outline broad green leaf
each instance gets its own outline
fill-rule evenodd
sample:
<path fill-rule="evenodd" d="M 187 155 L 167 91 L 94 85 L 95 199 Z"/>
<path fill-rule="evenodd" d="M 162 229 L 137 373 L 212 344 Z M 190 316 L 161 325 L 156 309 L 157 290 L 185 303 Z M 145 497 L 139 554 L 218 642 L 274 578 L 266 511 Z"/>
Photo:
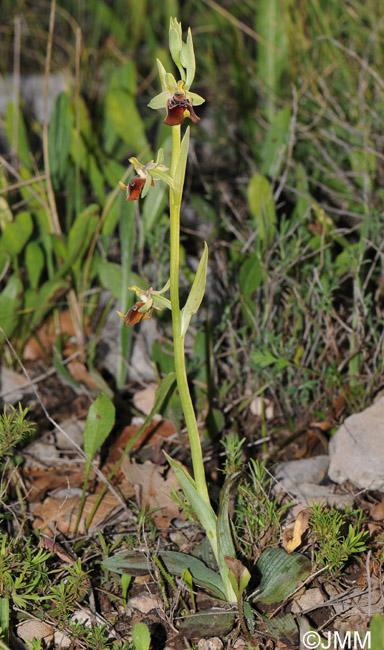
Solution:
<path fill-rule="evenodd" d="M 298 647 L 299 637 L 299 631 L 295 620 L 292 614 L 287 614 L 281 617 L 268 618 L 263 616 L 262 619 L 267 632 L 276 640 L 286 645 Z M 317 644 L 316 647 L 320 647 Z"/>
<path fill-rule="evenodd" d="M 141 622 L 137 622 L 133 627 L 132 632 L 132 640 L 135 650 L 149 650 L 151 642 L 151 637 L 149 629 L 147 625 Z"/>
<path fill-rule="evenodd" d="M 236 617 L 235 612 L 217 608 L 216 607 L 211 609 L 203 610 L 197 614 L 192 614 L 182 620 L 179 628 L 179 632 L 183 638 L 194 639 L 206 637 L 208 638 L 217 637 L 223 637 L 229 634 L 235 625 Z"/>
<path fill-rule="evenodd" d="M 197 312 L 203 299 L 205 291 L 207 271 L 208 255 L 208 247 L 205 241 L 204 244 L 204 251 L 200 260 L 192 286 L 186 302 L 182 311 L 181 335 L 184 336 L 187 331 L 192 315 Z"/>
<path fill-rule="evenodd" d="M 263 175 L 275 178 L 277 177 L 283 164 L 285 163 L 289 137 L 289 133 L 291 118 L 291 110 L 287 107 L 279 111 L 276 115 L 272 123 L 268 132 L 262 148 L 261 157 L 262 162 L 260 171 Z"/>
<path fill-rule="evenodd" d="M 259 587 L 251 596 L 251 602 L 261 602 L 266 604 L 270 604 L 282 601 L 290 595 L 296 588 L 300 581 L 304 581 L 310 574 L 311 570 L 311 560 L 304 555 L 297 553 L 293 553 L 289 554 L 281 548 L 268 548 L 262 554 L 257 563 L 256 567 L 261 576 Z"/>
<path fill-rule="evenodd" d="M 8 102 L 6 109 L 5 122 L 5 130 L 10 147 L 15 151 L 21 163 L 32 172 L 33 168 L 29 145 L 28 141 L 27 132 L 22 114 L 18 107 L 17 108 L 13 102 Z M 16 134 L 16 143 L 14 140 Z M 15 120 L 17 123 L 15 126 Z"/>
<path fill-rule="evenodd" d="M 218 555 L 218 562 L 221 575 L 228 575 L 229 571 L 227 562 L 224 557 L 236 558 L 236 552 L 233 542 L 229 517 L 229 502 L 231 491 L 238 478 L 240 473 L 237 472 L 227 477 L 220 493 L 220 498 L 219 511 L 217 519 L 217 533 Z M 230 580 L 233 588 L 232 580 L 229 577 Z M 235 590 L 236 595 L 239 593 Z"/>
<path fill-rule="evenodd" d="M 281 356 L 277 357 L 267 350 L 253 350 L 251 353 L 252 362 L 256 367 L 264 369 L 270 366 L 275 365 L 278 370 L 283 370 L 286 366 L 290 365 L 290 361 Z"/>
<path fill-rule="evenodd" d="M 30 294 L 28 306 L 33 312 L 30 322 L 30 329 L 33 330 L 40 322 L 43 317 L 57 304 L 59 300 L 69 289 L 69 283 L 65 280 L 59 279 L 57 280 L 50 280 L 46 282 L 35 292 Z"/>
<path fill-rule="evenodd" d="M 122 89 L 116 88 L 112 88 L 107 93 L 105 101 L 105 109 L 104 114 L 105 122 L 104 124 L 105 136 L 109 133 L 108 141 L 106 141 L 106 150 L 109 154 L 118 135 L 126 144 L 131 149 L 139 154 L 148 149 L 148 144 L 145 132 L 144 123 L 137 109 L 134 98 L 131 94 Z"/>
<path fill-rule="evenodd" d="M 384 650 L 384 615 L 377 613 L 372 616 L 369 629 L 371 633 L 371 648 L 375 650 Z"/>
<path fill-rule="evenodd" d="M 101 262 L 98 266 L 98 272 L 99 276 L 102 286 L 110 291 L 113 297 L 120 301 L 121 297 L 121 293 L 123 282 L 123 277 L 121 265 L 115 263 L 109 262 Z"/>
<path fill-rule="evenodd" d="M 258 230 L 258 238 L 265 243 L 267 249 L 270 243 L 276 227 L 276 216 L 271 184 L 265 177 L 255 172 L 248 185 L 247 192 L 247 197 L 250 211 L 255 221 L 255 225 Z"/>
<path fill-rule="evenodd" d="M 88 175 L 96 196 L 100 203 L 103 204 L 105 203 L 105 184 L 104 177 L 99 167 L 98 162 L 93 154 L 88 154 L 86 167 Z"/>
<path fill-rule="evenodd" d="M 179 462 L 174 460 L 163 451 L 176 476 L 178 482 L 190 504 L 196 514 L 208 537 L 212 546 L 216 559 L 218 558 L 217 533 L 216 534 L 217 518 L 212 508 L 200 495 L 195 486 L 195 481 L 181 465 Z"/>
<path fill-rule="evenodd" d="M 185 133 L 181 143 L 180 153 L 175 172 L 173 182 L 174 182 L 174 186 L 172 194 L 176 205 L 180 206 L 181 204 L 182 195 L 188 155 L 189 147 L 190 127 L 188 126 Z"/>
<path fill-rule="evenodd" d="M 78 215 L 69 233 L 67 248 L 65 255 L 65 261 L 60 267 L 56 275 L 59 277 L 65 274 L 72 267 L 74 263 L 80 261 L 89 246 L 91 238 L 95 231 L 98 224 L 98 213 L 99 209 L 97 205 L 90 205 Z"/>
<path fill-rule="evenodd" d="M 262 39 L 258 44 L 257 74 L 260 81 L 262 82 L 269 92 L 267 96 L 267 108 L 266 112 L 269 123 L 274 119 L 276 98 L 281 94 L 281 78 L 283 73 L 289 69 L 289 65 L 290 59 L 288 51 L 288 46 L 286 34 L 286 26 L 284 21 L 285 7 L 283 0 L 259 0 L 257 7 L 256 31 Z"/>
<path fill-rule="evenodd" d="M 84 444 L 84 451 L 92 461 L 97 451 L 105 441 L 111 431 L 115 421 L 115 407 L 107 396 L 102 393 L 100 393 L 89 409 L 83 434 Z"/>
<path fill-rule="evenodd" d="M 45 261 L 44 254 L 40 246 L 37 242 L 33 241 L 27 245 L 25 253 L 25 263 L 27 268 L 30 285 L 33 290 L 36 290 L 38 287 L 40 278 L 44 267 Z"/>
<path fill-rule="evenodd" d="M 71 146 L 73 122 L 73 115 L 70 106 L 68 94 L 62 91 L 58 97 L 51 115 L 48 130 L 48 150 L 50 170 L 53 182 L 56 187 L 65 180 L 68 166 L 68 158 Z"/>
<path fill-rule="evenodd" d="M 18 214 L 13 222 L 6 225 L 2 233 L 0 240 L 0 250 L 8 253 L 13 257 L 21 252 L 32 233 L 33 229 L 33 223 L 29 212 L 22 212 Z"/>
<path fill-rule="evenodd" d="M 23 287 L 20 279 L 14 274 L 8 279 L 7 284 L 0 294 L 0 325 L 8 337 L 10 337 L 17 325 L 19 320 L 18 310 L 20 310 L 23 291 Z"/>
<path fill-rule="evenodd" d="M 228 570 L 229 579 L 234 591 L 237 595 L 238 601 L 242 598 L 242 595 L 249 582 L 251 578 L 251 575 L 247 568 L 235 557 L 225 556 L 225 560 Z"/>
<path fill-rule="evenodd" d="M 145 236 L 152 231 L 154 224 L 163 211 L 167 201 L 167 185 L 162 182 L 156 182 L 154 187 L 151 187 L 151 190 L 143 202 L 141 219 L 143 226 L 144 236 Z"/>
<path fill-rule="evenodd" d="M 211 594 L 220 599 L 225 599 L 225 592 L 223 583 L 219 574 L 211 570 L 200 560 L 196 557 L 179 552 L 171 551 L 162 551 L 157 554 L 163 562 L 168 573 L 181 577 L 185 569 L 189 570 L 193 578 L 194 583 L 198 586 L 208 590 Z M 148 559 L 142 552 L 134 551 L 125 551 L 105 559 L 102 564 L 103 568 L 119 574 L 124 573 L 130 573 L 133 575 L 148 572 Z"/>

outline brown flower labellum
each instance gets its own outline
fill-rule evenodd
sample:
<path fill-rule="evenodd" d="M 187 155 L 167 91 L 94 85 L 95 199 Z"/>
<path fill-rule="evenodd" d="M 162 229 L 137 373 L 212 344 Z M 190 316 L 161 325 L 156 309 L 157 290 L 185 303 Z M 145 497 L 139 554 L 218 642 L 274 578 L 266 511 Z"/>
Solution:
<path fill-rule="evenodd" d="M 147 178 L 137 175 L 132 178 L 129 182 L 126 191 L 127 194 L 126 201 L 138 200 Z M 153 178 L 151 184 L 151 186 L 155 185 L 154 184 Z"/>
<path fill-rule="evenodd" d="M 194 123 L 200 122 L 200 118 L 195 114 L 191 100 L 182 93 L 177 92 L 173 94 L 172 98 L 167 101 L 167 116 L 163 123 L 172 126 L 182 124 L 182 123 L 187 115 Z M 189 115 L 184 113 L 187 111 Z"/>
<path fill-rule="evenodd" d="M 146 319 L 150 319 L 152 315 L 153 307 L 146 312 L 140 312 L 139 309 L 146 303 L 142 302 L 138 302 L 129 310 L 124 318 L 125 325 L 130 326 L 134 325 L 142 320 Z"/>

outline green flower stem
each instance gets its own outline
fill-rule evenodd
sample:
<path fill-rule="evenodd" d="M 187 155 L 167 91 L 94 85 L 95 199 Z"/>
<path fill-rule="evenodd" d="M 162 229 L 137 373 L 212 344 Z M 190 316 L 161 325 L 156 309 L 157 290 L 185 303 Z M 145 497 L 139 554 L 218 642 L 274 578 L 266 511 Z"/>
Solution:
<path fill-rule="evenodd" d="M 182 194 L 182 189 L 176 194 L 170 187 L 170 292 L 172 315 L 175 369 L 180 399 L 188 432 L 196 490 L 206 503 L 210 504 L 206 481 L 199 433 L 195 414 L 190 394 L 185 364 L 184 336 L 181 335 L 181 316 L 179 294 L 180 239 L 180 210 Z M 179 125 L 172 127 L 172 151 L 170 167 L 170 176 L 174 177 L 180 153 L 181 138 Z"/>

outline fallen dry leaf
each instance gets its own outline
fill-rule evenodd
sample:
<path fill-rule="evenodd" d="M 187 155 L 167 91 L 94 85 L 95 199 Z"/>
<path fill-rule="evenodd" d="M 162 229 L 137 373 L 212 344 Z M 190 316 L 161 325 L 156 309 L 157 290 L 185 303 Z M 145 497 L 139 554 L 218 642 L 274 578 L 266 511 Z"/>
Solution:
<path fill-rule="evenodd" d="M 283 531 L 283 545 L 286 551 L 290 553 L 300 546 L 304 532 L 307 530 L 311 513 L 311 508 L 306 508 L 301 510 L 296 519 L 293 527 L 288 528 Z"/>
<path fill-rule="evenodd" d="M 169 526 L 170 520 L 179 516 L 179 508 L 176 502 L 172 499 L 171 494 L 173 488 L 178 489 L 177 480 L 172 470 L 168 469 L 167 479 L 162 476 L 166 468 L 148 461 L 142 464 L 132 463 L 128 457 L 122 463 L 121 468 L 126 477 L 127 481 L 133 486 L 137 488 L 140 501 L 139 506 L 145 506 L 150 509 L 159 509 L 159 512 L 154 513 L 154 521 L 157 527 L 161 528 Z"/>
<path fill-rule="evenodd" d="M 25 641 L 31 642 L 35 639 L 40 640 L 44 640 L 45 644 L 49 647 L 53 640 L 54 634 L 54 629 L 49 625 L 41 621 L 34 619 L 29 619 L 21 622 L 17 627 L 17 635 Z"/>
<path fill-rule="evenodd" d="M 55 323 L 53 317 L 50 317 L 37 331 L 35 335 L 32 336 L 28 339 L 23 352 L 23 359 L 33 361 L 46 358 L 50 353 L 57 337 L 57 333 Z M 72 317 L 69 310 L 59 312 L 60 331 L 62 335 L 70 337 L 76 337 L 76 329 L 73 323 Z M 89 317 L 85 329 L 86 334 L 90 334 Z"/>
<path fill-rule="evenodd" d="M 33 527 L 43 531 L 50 530 L 55 531 L 57 530 L 66 535 L 71 535 L 74 531 L 80 499 L 80 495 L 74 495 L 68 498 L 64 497 L 48 497 L 34 509 L 34 516 Z M 100 504 L 90 527 L 90 532 L 98 527 L 108 519 L 121 507 L 119 500 L 112 494 L 107 492 L 104 496 Z M 85 500 L 79 526 L 79 534 L 85 533 L 85 524 L 99 495 L 95 494 L 87 497 Z M 126 498 L 131 498 L 135 495 L 133 488 L 130 492 L 127 490 Z"/>
<path fill-rule="evenodd" d="M 162 445 L 164 440 L 175 434 L 177 430 L 173 423 L 166 419 L 158 420 L 154 419 L 151 423 L 143 432 L 133 446 L 131 450 L 136 450 L 145 444 Z M 115 463 L 121 456 L 129 440 L 136 434 L 140 427 L 136 425 L 130 425 L 125 427 L 111 446 L 108 457 L 107 462 Z"/>
<path fill-rule="evenodd" d="M 381 498 L 381 502 L 372 506 L 371 507 L 370 515 L 374 521 L 383 521 L 384 519 L 384 494 Z"/>
<path fill-rule="evenodd" d="M 150 413 L 155 403 L 156 391 L 158 387 L 156 384 L 151 384 L 145 388 L 135 393 L 132 399 L 134 406 L 146 416 Z"/>

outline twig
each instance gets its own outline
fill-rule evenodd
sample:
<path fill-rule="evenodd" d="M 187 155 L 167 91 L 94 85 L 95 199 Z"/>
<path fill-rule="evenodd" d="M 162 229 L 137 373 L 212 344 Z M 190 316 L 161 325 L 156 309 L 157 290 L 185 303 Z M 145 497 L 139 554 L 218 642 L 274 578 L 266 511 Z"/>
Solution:
<path fill-rule="evenodd" d="M 51 178 L 50 171 L 48 147 L 48 100 L 49 80 L 52 46 L 56 4 L 56 0 L 52 0 L 51 5 L 49 25 L 49 29 L 45 67 L 44 98 L 44 106 L 43 137 L 43 150 L 44 164 L 46 176 L 47 190 L 50 211 L 48 216 L 52 233 L 61 234 L 61 229 L 58 216 Z"/>

